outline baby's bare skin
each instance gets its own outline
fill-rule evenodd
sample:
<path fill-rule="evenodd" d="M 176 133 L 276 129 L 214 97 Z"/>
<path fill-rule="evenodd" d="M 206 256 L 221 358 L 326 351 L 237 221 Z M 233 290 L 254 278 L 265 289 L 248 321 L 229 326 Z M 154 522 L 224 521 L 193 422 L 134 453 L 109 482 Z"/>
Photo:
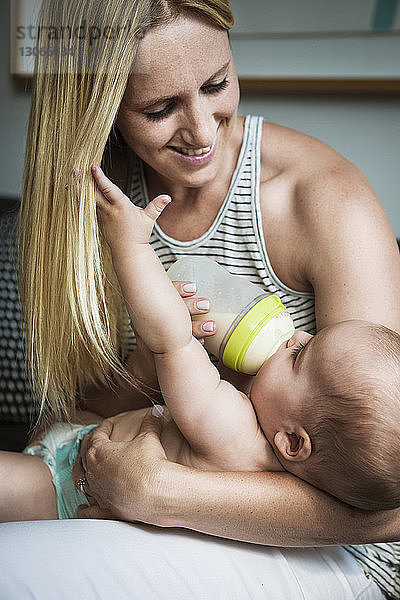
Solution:
<path fill-rule="evenodd" d="M 111 436 L 111 441 L 130 441 L 138 434 L 140 426 L 144 416 L 148 410 L 148 408 L 140 409 L 122 412 L 112 417 L 108 417 L 108 420 L 112 422 L 114 426 Z M 75 423 L 85 426 L 101 422 L 105 419 L 93 412 L 85 411 L 78 411 L 74 419 Z"/>
<path fill-rule="evenodd" d="M 161 436 L 161 441 L 168 459 L 174 462 L 202 470 L 217 471 L 221 470 L 221 464 L 214 464 L 204 456 L 192 449 L 169 414 L 167 407 L 164 407 L 163 424 L 163 428 Z M 143 408 L 135 410 L 123 412 L 107 419 L 112 422 L 114 426 L 110 438 L 112 441 L 119 442 L 130 441 L 137 436 L 144 417 L 150 408 Z M 102 417 L 87 411 L 82 411 L 77 414 L 76 421 L 83 425 L 98 423 L 103 420 Z M 276 458 L 271 448 L 271 467 Z"/>
<path fill-rule="evenodd" d="M 161 441 L 167 455 L 170 460 L 192 466 L 197 465 L 202 465 L 204 469 L 207 466 L 204 460 L 200 461 L 192 451 L 173 420 L 172 420 L 166 407 L 164 407 L 163 426 Z M 143 418 L 149 409 L 145 408 L 132 411 L 123 412 L 109 419 L 113 422 L 114 426 L 111 436 L 111 441 L 130 441 L 138 434 Z"/>
<path fill-rule="evenodd" d="M 216 465 L 212 464 L 203 457 L 193 451 L 170 416 L 168 409 L 164 407 L 163 424 L 163 429 L 161 437 L 161 441 L 169 460 L 192 467 L 204 470 L 216 470 Z M 135 410 L 123 412 L 107 419 L 112 422 L 114 426 L 110 439 L 116 442 L 130 441 L 137 436 L 144 417 L 150 408 L 143 408 Z M 79 411 L 74 421 L 83 425 L 97 424 L 105 419 L 89 411 Z"/>

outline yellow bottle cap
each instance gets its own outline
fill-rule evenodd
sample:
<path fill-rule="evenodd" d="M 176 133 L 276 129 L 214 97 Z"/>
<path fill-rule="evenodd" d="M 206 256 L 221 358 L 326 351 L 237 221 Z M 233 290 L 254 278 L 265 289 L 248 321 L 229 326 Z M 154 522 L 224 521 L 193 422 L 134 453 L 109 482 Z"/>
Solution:
<path fill-rule="evenodd" d="M 222 356 L 222 363 L 233 370 L 240 372 L 244 358 L 250 346 L 262 328 L 277 315 L 281 313 L 287 312 L 285 307 L 277 295 L 271 295 L 260 300 L 247 312 L 234 329 L 226 343 Z"/>

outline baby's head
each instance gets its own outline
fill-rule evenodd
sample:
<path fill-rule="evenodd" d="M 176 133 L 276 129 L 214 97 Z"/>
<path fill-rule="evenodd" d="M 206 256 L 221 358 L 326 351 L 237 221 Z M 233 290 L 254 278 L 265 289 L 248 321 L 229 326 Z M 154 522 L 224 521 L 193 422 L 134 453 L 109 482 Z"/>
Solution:
<path fill-rule="evenodd" d="M 261 426 L 283 467 L 292 473 L 349 504 L 367 510 L 391 509 L 400 505 L 400 335 L 380 325 L 355 320 L 340 323 L 323 329 L 315 337 L 299 331 L 265 363 L 257 375 L 251 391 L 251 397 Z"/>

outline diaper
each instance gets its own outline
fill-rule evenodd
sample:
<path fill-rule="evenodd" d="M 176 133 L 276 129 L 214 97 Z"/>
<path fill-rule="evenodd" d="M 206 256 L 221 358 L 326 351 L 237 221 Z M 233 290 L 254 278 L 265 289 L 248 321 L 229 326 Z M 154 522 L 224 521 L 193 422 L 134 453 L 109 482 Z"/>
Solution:
<path fill-rule="evenodd" d="M 63 423 L 56 423 L 49 431 L 39 442 L 34 445 L 27 447 L 23 452 L 31 455 L 38 456 L 43 460 L 50 470 L 56 491 L 58 514 L 60 519 L 67 519 L 76 518 L 76 512 L 79 505 L 84 504 L 88 505 L 87 498 L 81 491 L 76 489 L 72 479 L 72 468 L 77 458 L 81 441 L 84 435 L 93 430 L 97 425 L 91 425 L 82 427 L 82 425 Z"/>

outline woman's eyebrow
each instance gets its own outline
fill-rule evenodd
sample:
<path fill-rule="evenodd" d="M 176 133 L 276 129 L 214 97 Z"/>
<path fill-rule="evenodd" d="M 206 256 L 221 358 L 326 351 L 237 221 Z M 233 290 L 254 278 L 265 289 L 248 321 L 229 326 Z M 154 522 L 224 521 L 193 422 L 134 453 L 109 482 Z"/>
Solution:
<path fill-rule="evenodd" d="M 161 96 L 163 97 L 154 98 L 142 103 L 134 104 L 133 107 L 135 109 L 151 108 L 151 107 L 167 101 L 172 102 L 177 100 L 178 96 Z M 230 64 L 231 60 L 229 59 L 227 63 L 226 63 L 217 71 L 204 83 L 201 85 L 207 85 L 211 82 L 225 74 Z"/>

